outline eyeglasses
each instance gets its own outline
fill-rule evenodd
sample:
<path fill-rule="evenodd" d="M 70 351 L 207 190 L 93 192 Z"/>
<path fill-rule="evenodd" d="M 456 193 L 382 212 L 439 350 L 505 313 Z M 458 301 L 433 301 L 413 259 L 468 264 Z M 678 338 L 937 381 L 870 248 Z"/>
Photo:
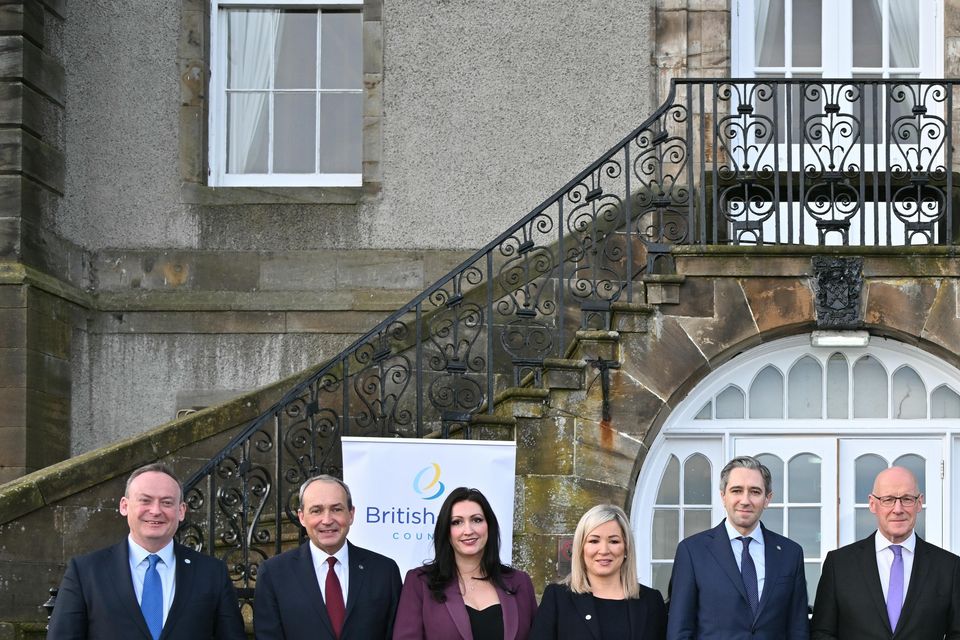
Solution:
<path fill-rule="evenodd" d="M 871 496 L 876 500 L 884 507 L 888 508 L 893 507 L 898 499 L 904 508 L 908 508 L 912 507 L 917 503 L 921 496 L 920 495 L 886 496 L 879 496 L 871 494 Z"/>

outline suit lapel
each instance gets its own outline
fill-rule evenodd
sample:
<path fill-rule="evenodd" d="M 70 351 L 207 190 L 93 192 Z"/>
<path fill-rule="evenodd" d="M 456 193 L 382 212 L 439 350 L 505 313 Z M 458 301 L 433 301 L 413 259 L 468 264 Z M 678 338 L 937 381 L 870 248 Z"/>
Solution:
<path fill-rule="evenodd" d="M 898 629 L 904 626 L 904 621 L 917 606 L 925 586 L 924 576 L 929 576 L 932 570 L 928 544 L 917 535 L 910 581 L 907 590 L 898 625 Z"/>
<path fill-rule="evenodd" d="M 366 575 L 365 556 L 363 552 L 348 541 L 349 578 L 347 599 L 344 623 L 344 628 L 346 628 L 352 612 L 355 608 L 358 600 L 363 592 L 364 580 Z"/>
<path fill-rule="evenodd" d="M 161 638 L 168 637 L 180 616 L 180 612 L 192 598 L 196 575 L 191 561 L 188 556 L 188 548 L 175 543 L 174 550 L 176 567 L 175 574 L 175 582 L 176 586 L 173 600 L 162 631 Z"/>
<path fill-rule="evenodd" d="M 473 640 L 469 619 L 459 586 L 459 580 L 454 580 L 443 590 L 446 597 L 444 605 L 447 611 L 454 623 L 460 635 L 463 640 Z M 504 635 L 505 639 L 511 637 Z"/>
<path fill-rule="evenodd" d="M 629 623 L 629 628 L 634 634 L 641 629 L 645 629 L 647 611 L 646 600 L 634 599 L 632 600 L 627 600 L 627 607 Z"/>
<path fill-rule="evenodd" d="M 760 527 L 763 535 L 764 559 L 765 564 L 764 573 L 764 589 L 762 594 L 760 594 L 760 599 L 757 614 L 757 618 L 759 618 L 768 600 L 772 597 L 773 587 L 782 569 L 782 547 L 774 534 L 766 529 L 761 523 Z"/>
<path fill-rule="evenodd" d="M 571 591 L 570 593 L 574 606 L 579 614 L 580 618 L 584 620 L 584 625 L 589 629 L 591 636 L 594 640 L 601 640 L 599 633 L 599 624 L 596 618 L 596 613 L 592 595 L 588 593 L 582 594 L 578 594 Z"/>
<path fill-rule="evenodd" d="M 858 542 L 858 561 L 860 565 L 860 575 L 864 576 L 866 590 L 875 609 L 875 614 L 882 620 L 885 629 L 892 634 L 878 570 L 875 537 L 877 533 Z"/>
<path fill-rule="evenodd" d="M 300 546 L 294 567 L 294 574 L 301 584 L 304 594 L 313 606 L 318 616 L 322 621 L 329 637 L 335 637 L 330 619 L 328 615 L 319 584 L 310 549 L 309 541 Z M 350 583 L 351 594 L 353 581 L 351 575 Z"/>
<path fill-rule="evenodd" d="M 135 593 L 131 572 L 128 540 L 124 537 L 123 541 L 113 547 L 111 560 L 110 581 L 115 593 L 116 599 L 122 610 L 122 615 L 126 615 L 133 619 L 144 638 L 152 639 Z"/>
<path fill-rule="evenodd" d="M 749 604 L 742 577 L 734 557 L 730 541 L 727 535 L 725 523 L 721 523 L 710 532 L 711 539 L 708 549 L 743 599 L 745 603 Z"/>
<path fill-rule="evenodd" d="M 517 599 L 511 596 L 498 586 L 494 584 L 501 606 L 504 628 L 504 636 L 505 640 L 512 640 L 518 636 L 519 616 L 517 606 Z"/>

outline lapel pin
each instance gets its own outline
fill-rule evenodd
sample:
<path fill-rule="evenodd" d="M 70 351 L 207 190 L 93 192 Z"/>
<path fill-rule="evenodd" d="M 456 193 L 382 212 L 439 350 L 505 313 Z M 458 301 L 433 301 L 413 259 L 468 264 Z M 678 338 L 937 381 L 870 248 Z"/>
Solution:
<path fill-rule="evenodd" d="M 776 547 L 778 551 L 781 550 L 781 546 L 779 545 L 776 546 Z"/>
<path fill-rule="evenodd" d="M 358 567 L 361 571 L 362 570 L 364 569 L 364 566 L 361 564 L 359 564 Z"/>
<path fill-rule="evenodd" d="M 184 559 L 184 561 L 185 564 L 190 564 L 191 562 L 192 561 L 188 558 Z"/>
<path fill-rule="evenodd" d="M 586 620 L 591 620 L 592 618 L 593 617 L 589 614 L 586 614 L 585 617 Z"/>

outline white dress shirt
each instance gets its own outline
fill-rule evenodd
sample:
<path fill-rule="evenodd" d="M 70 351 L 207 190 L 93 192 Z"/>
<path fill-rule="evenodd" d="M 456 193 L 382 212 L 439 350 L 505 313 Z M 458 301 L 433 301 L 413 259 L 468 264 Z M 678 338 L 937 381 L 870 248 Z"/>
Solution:
<path fill-rule="evenodd" d="M 333 557 L 337 558 L 337 563 L 334 565 L 336 574 L 340 582 L 345 607 L 347 603 L 349 576 L 349 567 L 348 544 L 345 542 L 341 548 L 332 556 L 315 546 L 311 540 L 310 545 L 310 550 L 319 586 L 325 602 L 326 602 L 326 596 L 325 587 L 327 574 L 329 570 L 328 558 Z"/>
<path fill-rule="evenodd" d="M 754 562 L 756 570 L 758 582 L 758 597 L 762 597 L 765 580 L 765 563 L 764 540 L 762 529 L 758 522 L 752 531 L 742 537 L 747 537 L 752 538 L 749 548 L 750 555 Z M 732 526 L 728 520 L 725 520 L 725 526 L 730 540 L 731 546 L 738 568 L 740 569 L 743 546 L 743 541 L 735 539 L 743 535 Z"/>
<path fill-rule="evenodd" d="M 878 530 L 875 536 L 875 545 L 878 570 L 885 603 L 888 598 L 890 574 L 895 554 L 888 548 L 893 544 Z M 914 530 L 909 537 L 901 543 L 904 574 L 903 595 L 905 599 L 910 580 L 915 553 L 916 543 L 916 535 Z"/>
<path fill-rule="evenodd" d="M 156 567 L 161 580 L 163 596 L 163 624 L 165 625 L 175 594 L 175 578 L 176 566 L 173 541 L 171 540 L 166 546 L 155 553 L 161 558 Z M 133 585 L 138 603 L 142 601 L 143 586 L 146 572 L 149 566 L 148 557 L 151 553 L 136 543 L 131 536 L 128 536 L 129 554 L 129 560 Z"/>

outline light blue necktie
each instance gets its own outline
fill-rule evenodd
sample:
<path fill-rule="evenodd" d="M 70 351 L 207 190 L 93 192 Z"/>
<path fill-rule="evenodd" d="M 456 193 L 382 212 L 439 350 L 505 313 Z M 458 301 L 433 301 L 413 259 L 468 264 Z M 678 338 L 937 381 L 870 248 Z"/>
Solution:
<path fill-rule="evenodd" d="M 889 545 L 894 557 L 890 574 L 888 590 L 887 608 L 891 631 L 895 631 L 902 610 L 904 587 L 904 568 L 901 545 Z"/>
<path fill-rule="evenodd" d="M 159 640 L 162 631 L 163 621 L 163 591 L 160 576 L 157 570 L 157 564 L 160 560 L 159 556 L 151 553 L 148 557 L 149 566 L 145 574 L 142 592 L 141 609 L 145 620 L 154 640 Z"/>

